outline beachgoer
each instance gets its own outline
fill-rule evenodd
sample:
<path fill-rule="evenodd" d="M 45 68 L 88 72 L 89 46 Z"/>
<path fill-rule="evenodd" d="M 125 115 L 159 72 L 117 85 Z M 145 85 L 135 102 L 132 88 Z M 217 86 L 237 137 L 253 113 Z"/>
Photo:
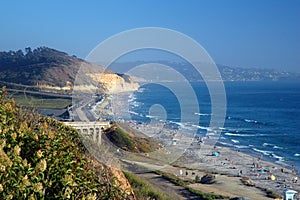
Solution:
<path fill-rule="evenodd" d="M 261 159 L 261 155 L 258 156 L 258 161 L 262 160 Z"/>
<path fill-rule="evenodd" d="M 270 178 L 272 181 L 276 180 L 276 176 L 274 176 L 273 173 L 270 177 Z"/>
<path fill-rule="evenodd" d="M 200 143 L 204 144 L 204 138 L 201 137 L 200 139 Z"/>
<path fill-rule="evenodd" d="M 299 178 L 295 177 L 293 179 L 293 183 L 297 183 L 298 179 Z"/>

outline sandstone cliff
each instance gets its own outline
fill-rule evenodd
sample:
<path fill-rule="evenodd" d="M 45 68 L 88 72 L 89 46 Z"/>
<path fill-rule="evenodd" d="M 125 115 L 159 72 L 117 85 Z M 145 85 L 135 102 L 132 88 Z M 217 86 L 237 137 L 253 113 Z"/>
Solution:
<path fill-rule="evenodd" d="M 128 75 L 109 73 L 92 73 L 94 74 L 88 73 L 90 74 L 86 74 L 95 81 L 102 84 L 104 87 L 107 93 L 112 94 L 117 93 L 134 91 L 138 89 L 139 85 L 132 80 Z"/>

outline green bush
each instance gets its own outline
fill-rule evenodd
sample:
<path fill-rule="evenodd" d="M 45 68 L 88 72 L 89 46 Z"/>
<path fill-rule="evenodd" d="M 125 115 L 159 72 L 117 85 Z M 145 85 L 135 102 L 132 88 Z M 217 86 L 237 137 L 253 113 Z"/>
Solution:
<path fill-rule="evenodd" d="M 101 178 L 92 170 L 93 166 L 91 160 L 86 156 L 84 147 L 81 142 L 77 132 L 74 129 L 67 127 L 54 119 L 43 117 L 32 112 L 25 111 L 17 107 L 14 100 L 8 99 L 5 88 L 0 93 L 0 199 L 97 199 L 119 199 L 122 194 L 114 184 L 113 178 L 109 182 L 100 180 L 102 179 L 108 180 L 107 174 L 103 172 Z"/>
<path fill-rule="evenodd" d="M 201 179 L 199 175 L 196 175 L 195 180 L 196 183 L 200 183 Z"/>

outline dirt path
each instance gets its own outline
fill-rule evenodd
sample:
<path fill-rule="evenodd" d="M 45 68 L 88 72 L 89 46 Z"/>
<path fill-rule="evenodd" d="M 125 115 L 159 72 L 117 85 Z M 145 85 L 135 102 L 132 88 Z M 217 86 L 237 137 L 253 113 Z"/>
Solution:
<path fill-rule="evenodd" d="M 180 186 L 178 186 L 156 174 L 151 172 L 147 172 L 147 173 L 136 174 L 136 175 L 149 183 L 157 190 L 165 194 L 173 200 L 193 200 L 200 199 L 199 197 L 190 192 L 184 188 Z"/>

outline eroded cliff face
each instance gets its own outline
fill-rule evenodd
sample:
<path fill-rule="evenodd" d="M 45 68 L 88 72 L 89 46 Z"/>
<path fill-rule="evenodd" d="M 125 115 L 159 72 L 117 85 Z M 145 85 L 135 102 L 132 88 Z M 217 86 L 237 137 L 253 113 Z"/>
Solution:
<path fill-rule="evenodd" d="M 82 83 L 74 85 L 68 81 L 67 81 L 65 86 L 63 87 L 49 85 L 37 84 L 36 87 L 38 87 L 41 91 L 45 92 L 60 93 L 69 93 L 73 90 L 84 92 L 97 92 L 101 91 L 101 93 L 113 94 L 125 92 L 130 92 L 138 90 L 139 86 L 130 76 L 111 73 L 85 73 L 86 77 L 87 77 L 85 80 L 83 79 Z"/>
<path fill-rule="evenodd" d="M 124 75 L 109 73 L 92 73 L 94 74 L 88 73 L 90 74 L 86 74 L 95 81 L 102 84 L 105 88 L 107 93 L 112 94 L 124 92 L 129 92 L 137 90 L 139 87 L 140 86 L 131 79 L 128 75 Z"/>

